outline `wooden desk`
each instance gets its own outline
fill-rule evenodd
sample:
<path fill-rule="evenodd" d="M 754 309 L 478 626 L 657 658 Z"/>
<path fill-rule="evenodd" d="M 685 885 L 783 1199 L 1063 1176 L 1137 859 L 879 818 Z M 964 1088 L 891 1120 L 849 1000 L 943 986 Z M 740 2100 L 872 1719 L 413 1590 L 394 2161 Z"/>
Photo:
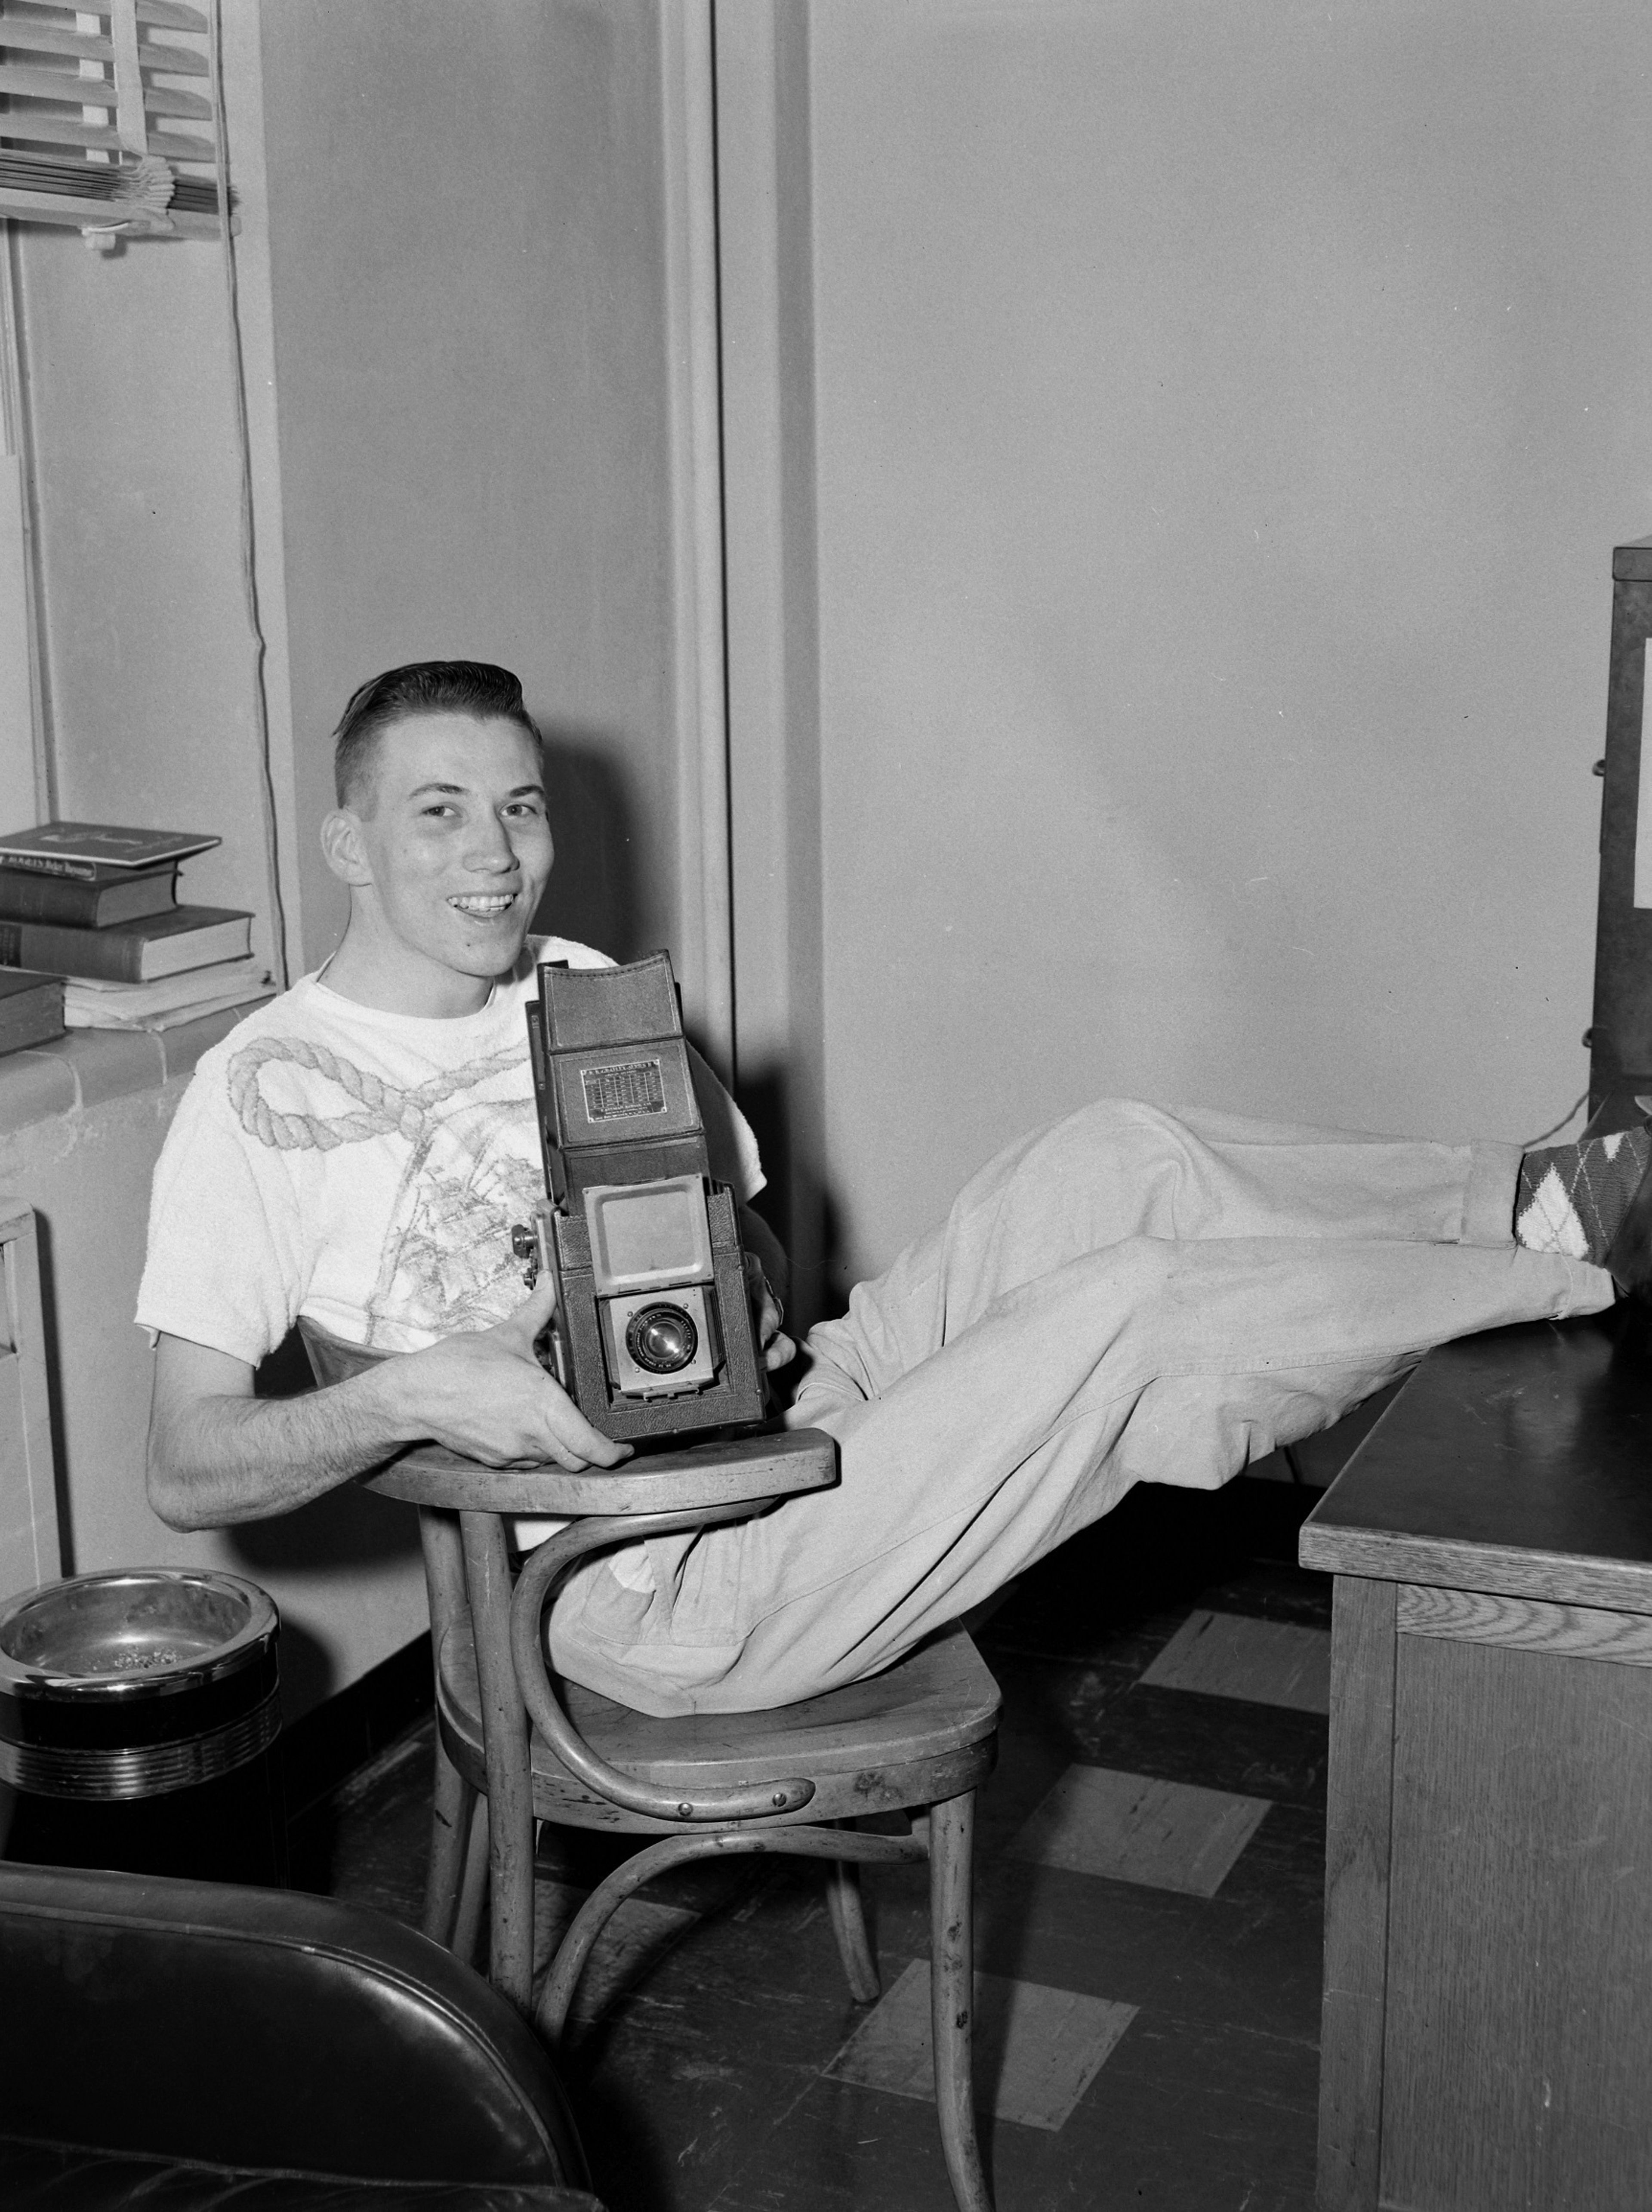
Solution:
<path fill-rule="evenodd" d="M 1473 1338 L 1430 1354 L 1303 1528 L 1301 1561 L 1335 1574 L 1319 2182 L 1320 2211 L 1643 2212 L 1652 2205 L 1652 1341 L 1644 1316 L 1624 1308 L 1602 1321 L 1523 1327 Z"/>

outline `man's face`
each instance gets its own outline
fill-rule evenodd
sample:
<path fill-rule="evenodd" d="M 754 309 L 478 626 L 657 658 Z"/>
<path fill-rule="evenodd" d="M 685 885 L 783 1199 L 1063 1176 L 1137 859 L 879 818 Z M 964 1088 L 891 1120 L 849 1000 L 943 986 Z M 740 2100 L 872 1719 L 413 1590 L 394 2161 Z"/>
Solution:
<path fill-rule="evenodd" d="M 516 960 L 550 871 L 555 851 L 547 819 L 539 750 L 531 737 L 513 721 L 449 713 L 408 717 L 380 732 L 368 782 L 354 809 L 374 902 L 387 933 L 406 951 L 453 975 L 490 979 L 507 972 Z"/>

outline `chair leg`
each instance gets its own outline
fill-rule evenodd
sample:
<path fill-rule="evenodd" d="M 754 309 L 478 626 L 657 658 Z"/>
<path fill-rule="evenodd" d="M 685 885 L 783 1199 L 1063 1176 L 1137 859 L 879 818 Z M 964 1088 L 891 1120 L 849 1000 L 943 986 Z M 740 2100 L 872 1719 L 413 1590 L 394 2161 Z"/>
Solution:
<path fill-rule="evenodd" d="M 453 1955 L 467 1966 L 477 1966 L 489 1896 L 489 1810 L 486 1798 L 473 1792 L 463 1874 L 451 1947 Z"/>
<path fill-rule="evenodd" d="M 502 1524 L 496 1514 L 465 1510 L 459 1515 L 473 1628 L 485 1754 L 489 1808 L 489 1977 L 495 1988 L 525 2015 L 531 2011 L 532 1979 L 534 1824 L 531 1791 L 528 1720 L 512 1656 L 509 1621 L 511 1579 Z"/>
<path fill-rule="evenodd" d="M 422 1930 L 428 1938 L 446 1947 L 452 1943 L 454 1919 L 464 1870 L 476 1792 L 450 1761 L 438 1730 L 436 1734 L 430 1846 Z"/>
<path fill-rule="evenodd" d="M 881 1985 L 877 1960 L 871 1945 L 865 1921 L 859 1866 L 851 1862 L 831 1862 L 828 1872 L 828 1905 L 841 1962 L 853 2002 L 861 2004 L 872 2003 L 880 1994 Z"/>
<path fill-rule="evenodd" d="M 720 1839 L 703 1836 L 671 1837 L 641 1850 L 612 1872 L 592 1891 L 565 1931 L 544 1985 L 532 2019 L 542 2040 L 554 2051 L 561 2042 L 579 1980 L 597 1942 L 616 1909 L 650 1879 L 682 1861 L 706 1856 Z"/>
<path fill-rule="evenodd" d="M 973 2089 L 973 1866 L 974 1792 L 933 1805 L 930 1822 L 931 1881 L 932 2017 L 937 2104 L 944 2159 L 959 2212 L 992 2212 L 992 2200 L 976 2139 Z"/>

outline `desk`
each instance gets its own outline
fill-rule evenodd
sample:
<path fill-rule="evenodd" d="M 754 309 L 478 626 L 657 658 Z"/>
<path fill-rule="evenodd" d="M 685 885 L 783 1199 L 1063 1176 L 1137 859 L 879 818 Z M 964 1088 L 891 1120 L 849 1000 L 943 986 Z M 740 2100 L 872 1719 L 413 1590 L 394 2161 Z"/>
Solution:
<path fill-rule="evenodd" d="M 1652 1340 L 1637 1309 L 1596 1320 L 1494 1331 L 1438 1350 L 1423 1363 L 1302 1529 L 1301 1562 L 1335 1574 L 1318 2204 L 1321 2212 L 1643 2212 L 1652 2204 Z"/>

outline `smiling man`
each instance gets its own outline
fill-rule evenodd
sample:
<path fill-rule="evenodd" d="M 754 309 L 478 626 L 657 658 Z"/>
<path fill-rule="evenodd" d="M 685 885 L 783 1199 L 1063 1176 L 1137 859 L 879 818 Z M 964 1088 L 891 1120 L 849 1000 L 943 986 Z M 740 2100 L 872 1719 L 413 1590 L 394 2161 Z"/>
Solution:
<path fill-rule="evenodd" d="M 788 1420 L 819 1425 L 837 1440 L 841 1484 L 730 1525 L 632 1543 L 585 1563 L 556 1598 L 549 1632 L 561 1671 L 656 1714 L 779 1705 L 878 1672 L 1146 1480 L 1215 1488 L 1260 1454 L 1320 1430 L 1448 1338 L 1511 1322 L 1592 1312 L 1652 1275 L 1652 1131 L 1643 1127 L 1546 1150 L 1371 1137 L 1104 1099 L 1009 1147 L 965 1185 L 944 1219 L 811 1334 Z M 355 695 L 337 733 L 337 808 L 323 830 L 328 862 L 351 890 L 349 927 L 331 960 L 240 1024 L 200 1062 L 157 1166 L 139 1317 L 158 1337 L 149 1483 L 157 1511 L 181 1528 L 280 1514 L 428 1437 L 486 1463 L 616 1464 L 624 1451 L 593 1430 L 532 1355 L 551 1285 L 525 1298 L 509 1242 L 543 1188 L 524 1013 L 537 955 L 601 965 L 589 948 L 525 936 L 552 862 L 537 736 L 513 676 L 477 663 L 431 663 L 390 672 Z M 389 1356 L 355 1379 L 288 1401 L 256 1399 L 252 1371 L 300 1316 Z M 762 1183 L 751 1132 L 703 1066 L 695 1074 L 715 1174 L 746 1200 Z M 745 1235 L 772 1282 L 783 1281 L 779 1247 L 748 1210 Z M 768 1295 L 761 1323 L 771 1368 L 793 1356 Z"/>
<path fill-rule="evenodd" d="M 568 1466 L 616 1463 L 627 1453 L 592 1427 L 533 1357 L 532 1340 L 550 1314 L 546 1291 L 525 1301 L 509 1233 L 544 1198 L 525 1015 L 538 957 L 605 966 L 606 956 L 575 943 L 526 937 L 553 863 L 538 738 L 514 676 L 486 664 L 439 662 L 390 671 L 357 690 L 336 732 L 337 808 L 322 827 L 326 860 L 351 891 L 343 942 L 322 968 L 244 1021 L 200 1061 L 157 1166 L 138 1320 L 158 1337 L 149 1479 L 155 1509 L 180 1528 L 222 1524 L 286 1511 L 425 1437 L 487 1462 L 547 1459 Z M 294 1401 L 256 1399 L 252 1372 L 303 1313 L 342 1339 L 396 1355 L 351 1382 Z M 699 1061 L 694 1070 L 715 1174 L 746 1200 L 762 1185 L 755 1139 L 731 1100 Z M 772 1236 L 748 1212 L 747 1234 L 775 1281 L 783 1267 Z M 771 1297 L 762 1323 L 771 1366 L 792 1356 Z"/>

